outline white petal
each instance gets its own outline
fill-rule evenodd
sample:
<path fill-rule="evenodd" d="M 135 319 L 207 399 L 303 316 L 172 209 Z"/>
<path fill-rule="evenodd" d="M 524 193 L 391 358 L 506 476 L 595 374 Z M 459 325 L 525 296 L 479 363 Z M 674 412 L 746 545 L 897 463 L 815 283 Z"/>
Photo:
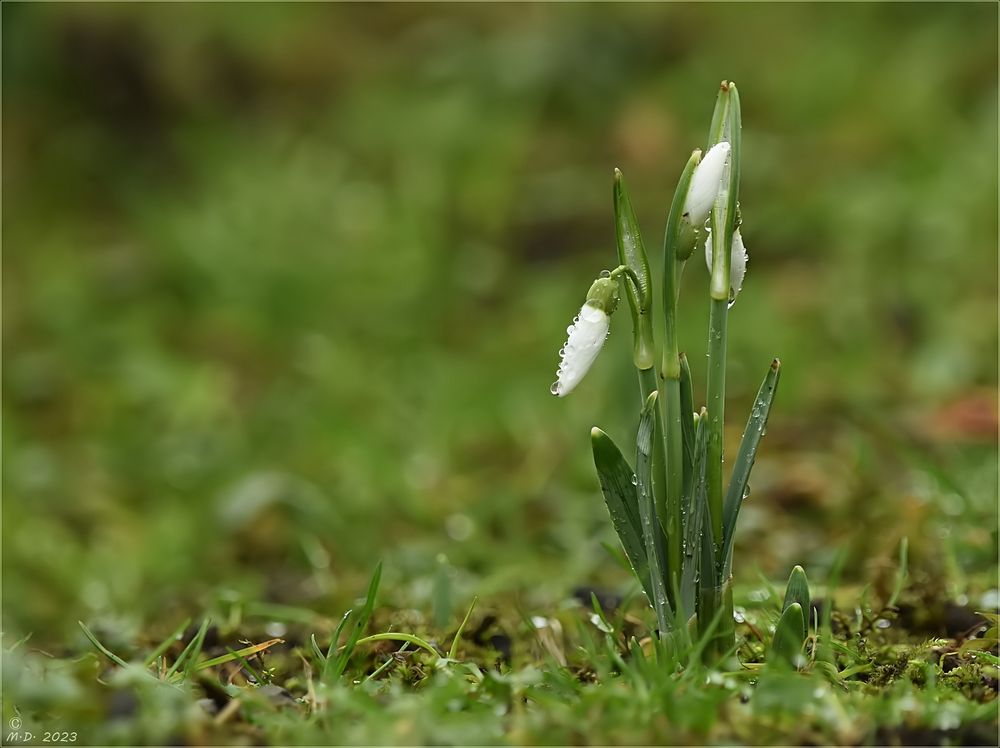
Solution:
<path fill-rule="evenodd" d="M 590 368 L 600 351 L 608 334 L 610 323 L 610 317 L 601 309 L 586 304 L 581 308 L 580 313 L 568 330 L 568 339 L 561 353 L 562 358 L 557 372 L 558 380 L 552 385 L 551 392 L 562 398 L 574 389 Z"/>
<path fill-rule="evenodd" d="M 721 141 L 710 149 L 701 160 L 693 173 L 685 201 L 684 212 L 695 227 L 700 227 L 707 219 L 713 204 L 718 194 L 726 162 L 729 156 L 731 145 L 726 141 Z"/>
<path fill-rule="evenodd" d="M 740 292 L 745 276 L 748 259 L 748 255 L 739 229 L 735 230 L 733 237 L 730 271 L 730 287 L 732 291 L 733 299 Z M 712 269 L 712 255 L 711 230 L 706 228 L 705 257 L 707 266 L 710 273 Z"/>

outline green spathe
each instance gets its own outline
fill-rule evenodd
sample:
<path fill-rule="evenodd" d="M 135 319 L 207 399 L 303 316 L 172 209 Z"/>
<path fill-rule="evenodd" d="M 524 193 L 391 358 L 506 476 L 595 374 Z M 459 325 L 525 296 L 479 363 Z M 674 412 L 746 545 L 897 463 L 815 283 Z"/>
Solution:
<path fill-rule="evenodd" d="M 617 280 L 609 277 L 601 277 L 594 281 L 588 292 L 586 300 L 586 304 L 595 308 L 603 311 L 610 317 L 617 308 L 620 299 L 619 292 L 619 286 Z"/>

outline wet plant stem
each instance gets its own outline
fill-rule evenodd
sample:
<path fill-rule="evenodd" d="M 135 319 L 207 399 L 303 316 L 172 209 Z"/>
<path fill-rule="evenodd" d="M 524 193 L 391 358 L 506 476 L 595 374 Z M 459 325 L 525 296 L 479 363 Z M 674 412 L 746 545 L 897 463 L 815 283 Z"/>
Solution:
<path fill-rule="evenodd" d="M 706 482 L 712 532 L 717 550 L 720 554 L 723 537 L 723 521 L 722 514 L 724 493 L 723 476 L 723 437 L 726 375 L 726 354 L 728 311 L 728 300 L 712 298 L 710 309 L 708 360 L 707 404 L 709 415 L 709 427 L 707 447 Z"/>
<path fill-rule="evenodd" d="M 665 500 L 663 505 L 671 573 L 670 584 L 673 590 L 680 590 L 683 559 L 683 525 L 682 508 L 683 478 L 683 441 L 681 417 L 680 378 L 681 372 L 676 330 L 677 278 L 680 262 L 676 260 L 673 248 L 674 241 L 670 234 L 673 227 L 668 227 L 667 246 L 668 250 L 665 254 L 663 279 L 664 319 L 665 319 L 660 398 L 663 402 L 663 446 L 665 457 Z"/>
<path fill-rule="evenodd" d="M 652 488 L 656 512 L 664 532 L 669 539 L 669 523 L 665 521 L 667 508 L 667 454 L 665 450 L 663 421 L 661 411 L 658 406 L 655 411 L 652 465 Z M 671 606 L 675 606 L 675 595 L 674 576 L 679 580 L 681 559 L 679 553 L 675 556 L 673 542 L 669 542 L 665 561 L 669 571 L 670 579 L 667 585 L 667 596 Z M 639 381 L 642 400 L 644 403 L 651 393 L 659 390 L 654 367 L 639 370 Z"/>

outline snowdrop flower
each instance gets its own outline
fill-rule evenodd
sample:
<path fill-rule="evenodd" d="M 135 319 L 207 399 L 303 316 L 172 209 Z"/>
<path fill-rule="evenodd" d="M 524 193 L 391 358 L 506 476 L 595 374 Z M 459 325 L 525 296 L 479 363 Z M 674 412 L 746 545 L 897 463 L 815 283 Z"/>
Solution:
<path fill-rule="evenodd" d="M 685 200 L 683 214 L 694 228 L 700 228 L 706 221 L 718 194 L 726 163 L 729 156 L 731 147 L 729 142 L 721 141 L 711 148 L 704 156 L 693 173 Z"/>
<path fill-rule="evenodd" d="M 559 397 L 564 397 L 576 387 L 591 367 L 604 344 L 609 332 L 611 314 L 615 311 L 619 298 L 618 282 L 614 278 L 601 277 L 594 282 L 579 313 L 567 330 L 568 338 L 560 353 L 561 359 L 557 372 L 557 381 L 552 384 L 550 392 Z"/>
<path fill-rule="evenodd" d="M 731 301 L 735 299 L 742 287 L 747 265 L 748 255 L 739 229 L 736 229 L 733 235 L 730 269 L 729 277 Z M 712 271 L 712 252 L 711 229 L 706 229 L 705 253 L 706 263 L 710 274 Z"/>

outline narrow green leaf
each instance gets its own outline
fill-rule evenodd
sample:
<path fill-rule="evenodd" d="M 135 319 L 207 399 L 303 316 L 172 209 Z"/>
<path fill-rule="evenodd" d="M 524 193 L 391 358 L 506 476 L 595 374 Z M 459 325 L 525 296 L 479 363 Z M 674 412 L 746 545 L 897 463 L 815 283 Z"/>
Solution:
<path fill-rule="evenodd" d="M 741 505 L 747 491 L 747 487 L 761 438 L 765 432 L 768 418 L 776 391 L 780 375 L 780 362 L 776 357 L 772 362 L 754 402 L 741 442 L 723 507 L 723 537 L 724 541 L 722 557 L 723 577 L 728 578 L 731 569 L 732 555 L 736 524 Z"/>
<path fill-rule="evenodd" d="M 186 679 L 199 669 L 198 659 L 201 655 L 205 638 L 210 622 L 210 618 L 205 618 L 195 637 L 191 642 L 192 646 L 184 666 L 184 678 Z"/>
<path fill-rule="evenodd" d="M 144 659 L 144 665 L 147 667 L 154 663 L 173 643 L 179 639 L 190 624 L 191 619 L 187 618 L 162 642 Z"/>
<path fill-rule="evenodd" d="M 359 641 L 360 637 L 368 623 L 374 610 L 375 601 L 382 574 L 382 564 L 380 560 L 376 566 L 370 581 L 365 602 L 361 612 L 353 627 L 350 639 L 338 656 L 332 670 L 332 680 L 338 680 L 345 670 L 352 654 Z"/>
<path fill-rule="evenodd" d="M 703 626 L 705 619 L 710 619 L 717 615 L 717 610 L 721 602 L 721 582 L 713 533 L 709 529 L 711 525 L 711 509 L 707 501 L 707 493 L 699 489 L 696 495 L 699 504 L 702 508 L 703 515 L 700 536 L 700 555 L 696 577 L 698 605 L 697 609 L 699 621 Z"/>
<path fill-rule="evenodd" d="M 652 602 L 656 613 L 660 636 L 664 637 L 671 627 L 672 616 L 666 586 L 669 571 L 666 567 L 666 556 L 662 551 L 662 536 L 661 523 L 657 520 L 651 484 L 652 476 L 651 467 L 657 393 L 653 392 L 648 397 L 641 413 L 637 437 L 637 457 L 636 462 L 637 492 L 643 540 L 646 550 L 653 593 Z"/>
<path fill-rule="evenodd" d="M 905 587 L 908 576 L 908 539 L 905 535 L 900 541 L 899 550 L 899 562 L 893 591 L 887 605 L 889 607 L 894 607 L 896 604 Z"/>
<path fill-rule="evenodd" d="M 803 632 L 805 627 L 803 609 L 799 603 L 794 602 L 785 609 L 780 618 L 776 627 L 768 660 L 770 662 L 782 662 L 798 669 L 804 664 L 802 649 L 805 639 Z"/>
<path fill-rule="evenodd" d="M 128 665 L 124 660 L 116 655 L 104 646 L 91 631 L 81 620 L 77 622 L 86 637 L 95 648 L 116 664 L 122 667 L 127 667 Z"/>
<path fill-rule="evenodd" d="M 169 679 L 182 667 L 193 650 L 198 639 L 197 633 L 187 645 L 164 675 L 164 679 Z M 199 633 L 203 630 L 207 630 L 208 624 L 208 620 L 206 617 L 199 628 Z"/>
<path fill-rule="evenodd" d="M 454 660 L 458 645 L 462 633 L 475 607 L 478 600 L 478 596 L 474 596 L 473 600 L 465 616 L 456 633 L 448 654 L 448 660 Z"/>
<path fill-rule="evenodd" d="M 722 81 L 711 121 L 706 151 L 724 139 L 724 131 L 729 114 L 730 92 L 730 85 L 728 81 Z"/>
<path fill-rule="evenodd" d="M 618 535 L 628 561 L 652 604 L 653 598 L 653 589 L 650 582 L 649 566 L 641 526 L 636 486 L 633 482 L 635 475 L 619 449 L 605 432 L 595 426 L 591 433 L 595 466 L 612 523 Z"/>
<path fill-rule="evenodd" d="M 378 641 L 394 641 L 407 642 L 425 650 L 440 658 L 440 653 L 427 641 L 415 635 L 403 633 L 389 632 L 367 636 L 352 643 L 357 646 Z"/>
<path fill-rule="evenodd" d="M 782 612 L 786 610 L 793 604 L 798 603 L 803 611 L 803 639 L 808 635 L 809 619 L 811 608 L 811 595 L 808 580 L 804 569 L 796 564 L 791 573 L 785 591 Z"/>
<path fill-rule="evenodd" d="M 695 457 L 695 432 L 692 375 L 686 355 L 682 351 L 679 355 L 680 367 L 680 405 L 682 420 L 682 433 L 684 453 L 684 493 L 690 495 L 691 482 Z"/>
<path fill-rule="evenodd" d="M 324 660 L 325 663 L 329 663 L 336 652 L 338 647 L 341 634 L 350 618 L 353 613 L 353 609 L 348 609 L 343 615 L 329 643 Z M 325 667 L 321 675 L 325 677 Z"/>
<path fill-rule="evenodd" d="M 253 677 L 254 681 L 260 686 L 266 682 L 261 673 L 251 666 L 247 660 L 236 651 L 229 647 L 226 647 L 227 651 L 230 656 L 239 661 L 242 668 Z"/>
<path fill-rule="evenodd" d="M 200 662 L 195 665 L 191 666 L 192 672 L 199 671 L 220 665 L 235 660 L 243 660 L 243 658 L 256 654 L 285 641 L 281 639 L 275 638 L 262 643 L 247 646 L 238 650 L 234 650 L 228 649 L 228 654 L 223 655 Z"/>
<path fill-rule="evenodd" d="M 315 634 L 314 633 L 310 635 L 310 645 L 317 662 L 324 666 L 327 660 L 326 656 L 319 647 Z"/>
<path fill-rule="evenodd" d="M 633 312 L 650 311 L 652 292 L 649 264 L 638 223 L 621 170 L 615 169 L 613 193 L 617 245 L 619 262 L 633 271 L 638 279 L 640 288 L 635 290 L 631 284 L 627 284 L 627 294 Z"/>
<path fill-rule="evenodd" d="M 652 368 L 655 362 L 655 347 L 651 320 L 652 302 L 652 287 L 649 265 L 638 224 L 621 172 L 616 168 L 613 191 L 617 246 L 619 263 L 629 269 L 630 273 L 625 275 L 624 284 L 633 324 L 633 362 L 640 371 Z"/>
<path fill-rule="evenodd" d="M 703 535 L 711 535 L 710 526 L 706 516 L 708 512 L 705 473 L 707 450 L 707 413 L 703 407 L 695 430 L 694 463 L 692 467 L 692 482 L 684 499 L 686 520 L 684 530 L 683 565 L 681 577 L 681 601 L 683 614 L 688 616 L 695 612 L 697 601 L 698 576 L 703 550 L 701 546 Z"/>

